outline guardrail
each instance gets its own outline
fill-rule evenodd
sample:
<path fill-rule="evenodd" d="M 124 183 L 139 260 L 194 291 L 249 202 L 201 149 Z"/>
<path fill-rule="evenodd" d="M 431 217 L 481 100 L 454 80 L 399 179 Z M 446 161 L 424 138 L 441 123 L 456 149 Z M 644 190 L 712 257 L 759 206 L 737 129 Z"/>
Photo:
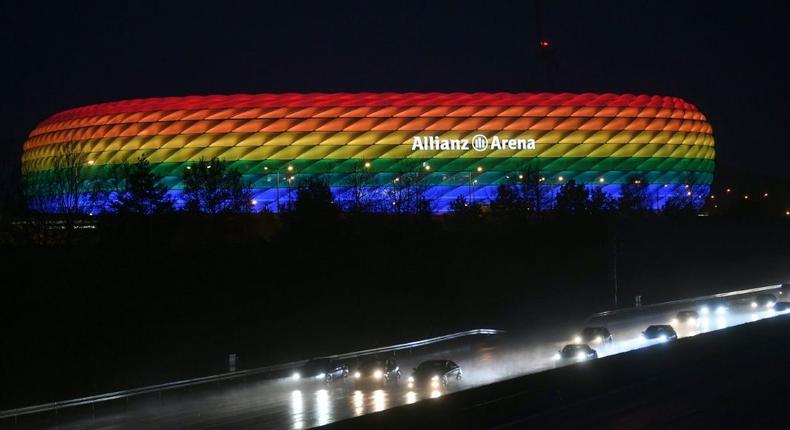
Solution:
<path fill-rule="evenodd" d="M 292 362 L 239 371 L 225 373 L 130 389 L 66 400 L 0 411 L 0 420 L 22 416 L 60 410 L 65 408 L 88 405 L 114 400 L 149 394 L 193 386 L 211 382 L 224 381 L 297 368 L 304 365 L 308 360 L 301 360 Z M 383 347 L 335 355 L 319 357 L 317 358 L 346 359 L 376 354 L 406 350 L 470 336 L 481 335 L 493 335 L 505 333 L 501 330 L 489 329 L 474 329 L 432 338 Z"/>
<path fill-rule="evenodd" d="M 632 307 L 606 311 L 593 314 L 588 317 L 588 320 L 595 318 L 606 317 L 638 311 L 688 303 L 692 303 L 720 298 L 725 298 L 737 296 L 754 294 L 781 288 L 780 284 L 749 289 L 715 294 L 711 295 L 670 301 L 651 304 L 638 307 Z"/>

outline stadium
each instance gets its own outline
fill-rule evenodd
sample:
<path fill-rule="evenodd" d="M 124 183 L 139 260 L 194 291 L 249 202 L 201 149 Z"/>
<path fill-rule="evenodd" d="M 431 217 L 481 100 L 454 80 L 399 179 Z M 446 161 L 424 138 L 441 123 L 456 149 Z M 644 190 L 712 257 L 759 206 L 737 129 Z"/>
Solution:
<path fill-rule="evenodd" d="M 240 172 L 251 189 L 255 209 L 277 211 L 294 199 L 297 187 L 302 179 L 317 178 L 329 185 L 337 203 L 344 204 L 362 195 L 384 211 L 394 203 L 393 196 L 407 186 L 418 187 L 434 212 L 445 212 L 457 197 L 485 204 L 495 196 L 497 186 L 522 180 L 527 172 L 537 172 L 542 186 L 550 196 L 571 179 L 590 188 L 599 187 L 616 199 L 623 185 L 635 181 L 646 181 L 652 207 L 659 209 L 670 196 L 687 195 L 699 203 L 708 195 L 713 176 L 715 151 L 711 125 L 695 106 L 675 97 L 624 94 L 518 93 L 292 93 L 278 94 L 166 97 L 104 103 L 63 111 L 41 122 L 31 133 L 23 148 L 22 171 L 26 186 L 43 201 L 55 202 L 60 191 L 46 186 L 64 158 L 78 159 L 85 179 L 79 190 L 89 190 L 88 183 L 101 181 L 112 167 L 146 157 L 179 206 L 184 169 L 198 161 L 219 158 Z M 106 210 L 114 196 L 111 192 L 98 199 L 80 200 L 85 213 Z M 54 204 L 44 204 L 39 208 L 56 212 Z"/>

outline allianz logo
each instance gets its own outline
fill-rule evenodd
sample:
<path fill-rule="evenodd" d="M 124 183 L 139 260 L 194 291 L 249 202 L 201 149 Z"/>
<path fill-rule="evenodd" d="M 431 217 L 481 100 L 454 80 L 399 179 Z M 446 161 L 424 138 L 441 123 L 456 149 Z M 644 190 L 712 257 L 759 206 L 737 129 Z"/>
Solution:
<path fill-rule="evenodd" d="M 500 150 L 504 149 L 513 150 L 536 150 L 536 143 L 535 139 L 528 139 L 520 138 L 516 139 L 508 138 L 501 138 L 496 135 L 490 138 L 482 134 L 478 134 L 469 139 L 442 139 L 438 136 L 424 136 L 414 135 L 411 147 L 412 151 L 427 150 L 456 150 L 467 151 L 471 149 L 480 152 L 488 150 Z"/>

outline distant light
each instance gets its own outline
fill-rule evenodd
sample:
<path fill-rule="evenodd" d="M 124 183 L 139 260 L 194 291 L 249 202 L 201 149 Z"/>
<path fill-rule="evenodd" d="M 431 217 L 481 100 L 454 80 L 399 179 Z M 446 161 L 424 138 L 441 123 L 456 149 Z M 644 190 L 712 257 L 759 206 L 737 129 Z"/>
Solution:
<path fill-rule="evenodd" d="M 208 165 L 207 168 L 210 169 L 211 167 L 211 165 Z"/>
<path fill-rule="evenodd" d="M 748 195 L 744 195 L 744 199 L 749 199 L 749 195 L 747 194 Z"/>
<path fill-rule="evenodd" d="M 482 166 L 478 166 L 476 170 L 478 171 L 476 172 L 482 172 L 483 170 Z"/>
<path fill-rule="evenodd" d="M 687 188 L 688 190 L 689 187 L 688 183 L 687 185 L 686 183 L 685 188 Z"/>
<path fill-rule="evenodd" d="M 324 373 L 320 373 L 315 377 L 318 379 L 322 379 L 326 377 L 326 374 Z"/>
<path fill-rule="evenodd" d="M 539 41 L 539 48 L 544 49 L 548 49 L 550 46 L 550 42 L 547 40 L 544 39 Z"/>
<path fill-rule="evenodd" d="M 752 302 L 751 304 L 751 308 L 757 308 L 758 304 L 756 302 Z"/>
<path fill-rule="evenodd" d="M 376 379 L 380 379 L 383 377 L 383 373 L 382 371 L 377 369 L 377 370 L 374 371 L 373 376 Z"/>
<path fill-rule="evenodd" d="M 764 193 L 763 196 L 764 197 L 768 197 L 768 193 Z"/>
<path fill-rule="evenodd" d="M 687 194 L 687 196 L 691 196 L 692 192 L 691 194 L 691 191 L 688 191 Z"/>
<path fill-rule="evenodd" d="M 582 340 L 580 336 L 575 336 L 574 339 L 574 343 L 581 343 Z"/>
<path fill-rule="evenodd" d="M 370 162 L 365 162 L 364 166 L 366 167 L 364 168 L 370 168 L 371 164 Z"/>
<path fill-rule="evenodd" d="M 711 195 L 710 197 L 711 199 L 715 199 L 715 195 Z"/>
<path fill-rule="evenodd" d="M 290 171 L 293 171 L 293 166 L 289 165 L 288 167 L 287 165 L 287 169 L 290 173 Z"/>
<path fill-rule="evenodd" d="M 790 210 L 786 211 L 785 210 L 785 215 L 788 216 L 790 216 Z"/>
<path fill-rule="evenodd" d="M 730 187 L 729 189 L 728 187 L 726 190 L 727 193 L 730 193 L 731 191 Z"/>
<path fill-rule="evenodd" d="M 264 170 L 267 171 L 268 171 L 268 166 L 264 166 Z"/>
<path fill-rule="evenodd" d="M 94 165 L 94 160 L 90 160 L 86 163 L 91 166 Z"/>
<path fill-rule="evenodd" d="M 294 372 L 292 375 L 292 379 L 295 380 L 297 380 L 301 378 L 301 376 L 299 372 Z"/>
<path fill-rule="evenodd" d="M 425 170 L 428 171 L 431 169 L 431 166 L 428 164 L 425 165 Z"/>
<path fill-rule="evenodd" d="M 359 379 L 361 376 L 360 372 L 355 372 L 354 374 L 354 378 Z"/>
<path fill-rule="evenodd" d="M 399 182 L 399 177 L 396 177 L 394 180 L 394 182 L 397 182 L 395 183 Z"/>
<path fill-rule="evenodd" d="M 600 177 L 599 180 L 600 183 L 604 183 L 605 181 L 604 177 Z"/>
<path fill-rule="evenodd" d="M 562 182 L 563 180 L 564 182 L 564 178 L 563 176 L 559 176 L 558 179 L 558 181 Z"/>
<path fill-rule="evenodd" d="M 641 184 L 641 180 L 638 180 L 638 179 L 633 182 L 636 184 Z"/>
<path fill-rule="evenodd" d="M 544 177 L 540 177 L 539 180 L 541 182 L 545 181 L 546 178 Z"/>
<path fill-rule="evenodd" d="M 187 170 L 191 170 L 191 166 L 187 166 L 186 168 Z"/>
<path fill-rule="evenodd" d="M 257 203 L 258 203 L 256 199 L 253 199 L 251 202 L 252 205 L 257 205 Z"/>
<path fill-rule="evenodd" d="M 520 174 L 518 177 L 519 179 L 523 179 L 523 175 Z"/>

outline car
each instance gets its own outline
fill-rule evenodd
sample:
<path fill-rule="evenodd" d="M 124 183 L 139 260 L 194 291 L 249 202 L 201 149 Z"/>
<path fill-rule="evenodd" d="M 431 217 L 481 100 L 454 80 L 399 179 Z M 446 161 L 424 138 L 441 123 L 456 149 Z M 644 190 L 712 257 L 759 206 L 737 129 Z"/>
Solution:
<path fill-rule="evenodd" d="M 449 382 L 462 380 L 462 370 L 459 365 L 450 360 L 429 360 L 421 363 L 414 369 L 412 374 L 408 380 L 408 388 L 424 387 L 428 386 L 433 389 L 437 389 L 447 386 Z"/>
<path fill-rule="evenodd" d="M 677 339 L 677 334 L 671 325 L 650 325 L 643 331 L 641 335 L 643 339 L 648 340 L 658 340 L 662 342 L 668 341 Z"/>
<path fill-rule="evenodd" d="M 773 309 L 778 312 L 783 312 L 790 311 L 790 302 L 781 301 L 774 304 Z"/>
<path fill-rule="evenodd" d="M 728 302 L 722 299 L 712 299 L 702 304 L 699 309 L 699 314 L 703 316 L 703 317 L 713 313 L 720 315 L 728 312 L 729 306 Z"/>
<path fill-rule="evenodd" d="M 585 327 L 580 333 L 579 335 L 574 338 L 574 344 L 608 344 L 613 342 L 613 338 L 607 327 Z"/>
<path fill-rule="evenodd" d="M 690 310 L 685 310 L 677 313 L 676 317 L 671 320 L 673 326 L 683 325 L 691 327 L 695 327 L 699 324 L 700 316 L 698 312 Z"/>
<path fill-rule="evenodd" d="M 391 382 L 397 383 L 400 380 L 401 372 L 399 367 L 394 359 L 367 358 L 361 361 L 357 365 L 353 366 L 350 373 L 355 383 L 376 383 L 385 384 Z"/>
<path fill-rule="evenodd" d="M 754 309 L 759 308 L 770 308 L 774 306 L 777 300 L 774 295 L 770 294 L 758 294 L 755 298 L 751 303 L 751 307 Z"/>
<path fill-rule="evenodd" d="M 598 358 L 598 353 L 587 344 L 567 344 L 553 357 L 555 366 L 559 366 L 587 361 L 589 360 Z"/>
<path fill-rule="evenodd" d="M 317 380 L 328 382 L 347 377 L 349 373 L 349 369 L 347 365 L 339 361 L 328 358 L 318 358 L 310 360 L 298 371 L 291 375 L 293 379 Z"/>

